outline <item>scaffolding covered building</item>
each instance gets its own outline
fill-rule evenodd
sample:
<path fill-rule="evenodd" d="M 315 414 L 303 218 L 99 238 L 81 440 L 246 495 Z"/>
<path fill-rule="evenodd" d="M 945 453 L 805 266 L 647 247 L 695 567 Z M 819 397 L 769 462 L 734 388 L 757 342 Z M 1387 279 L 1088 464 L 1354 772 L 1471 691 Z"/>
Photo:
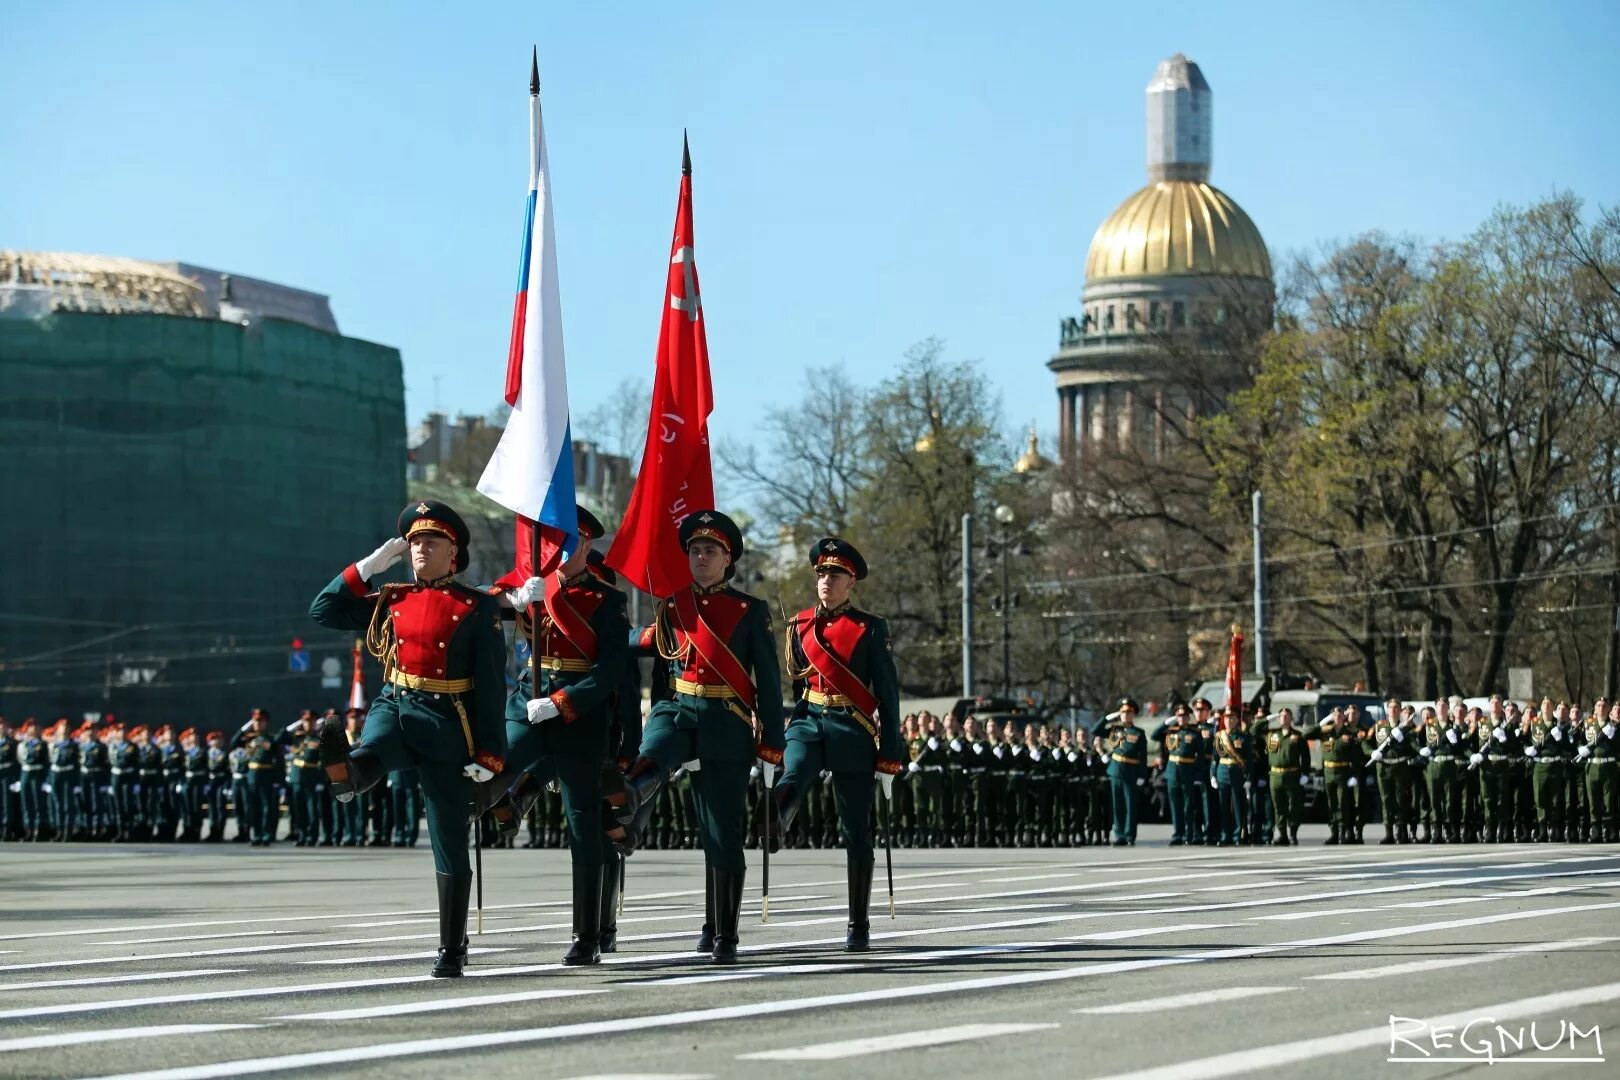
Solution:
<path fill-rule="evenodd" d="M 341 335 L 325 295 L 195 266 L 88 255 L 0 251 L 0 449 L 5 455 L 0 547 L 6 554 L 6 586 L 0 597 L 0 716 L 114 714 L 131 722 L 234 729 L 254 705 L 280 712 L 342 702 L 348 685 L 347 642 L 318 633 L 307 617 L 308 603 L 329 576 L 388 536 L 406 496 L 403 368 L 397 349 Z M 341 689 L 333 687 L 333 657 L 342 659 Z"/>

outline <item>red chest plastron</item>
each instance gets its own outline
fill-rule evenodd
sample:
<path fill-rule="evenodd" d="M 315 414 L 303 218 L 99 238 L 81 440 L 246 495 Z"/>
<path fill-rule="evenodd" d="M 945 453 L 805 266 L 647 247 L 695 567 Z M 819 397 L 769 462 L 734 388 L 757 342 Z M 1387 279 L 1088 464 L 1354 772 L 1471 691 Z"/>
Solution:
<path fill-rule="evenodd" d="M 821 621 L 817 627 L 821 638 L 830 652 L 846 665 L 850 664 L 861 639 L 869 629 L 865 623 L 846 614 L 840 614 Z M 809 687 L 817 692 L 829 694 L 841 693 L 821 672 L 812 668 L 807 677 Z"/>
<path fill-rule="evenodd" d="M 732 636 L 748 609 L 747 601 L 730 593 L 714 593 L 695 596 L 698 614 L 709 626 L 720 641 L 730 645 Z M 692 647 L 688 633 L 672 619 L 676 638 L 684 664 L 680 677 L 687 681 L 700 684 L 721 682 L 718 673 L 704 661 L 698 650 Z"/>
<path fill-rule="evenodd" d="M 441 679 L 462 677 L 463 673 L 448 672 L 448 651 L 455 635 L 468 625 L 474 613 L 476 600 L 472 594 L 446 587 L 435 588 L 418 585 L 400 590 L 390 590 L 388 597 L 390 621 L 396 646 L 394 665 L 401 672 L 422 678 Z"/>

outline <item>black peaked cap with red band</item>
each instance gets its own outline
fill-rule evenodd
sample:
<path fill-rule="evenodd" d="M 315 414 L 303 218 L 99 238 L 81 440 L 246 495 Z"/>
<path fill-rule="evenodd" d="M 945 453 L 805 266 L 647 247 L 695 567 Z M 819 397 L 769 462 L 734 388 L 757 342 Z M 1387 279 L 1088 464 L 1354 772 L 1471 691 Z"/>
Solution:
<path fill-rule="evenodd" d="M 728 580 L 734 575 L 737 562 L 745 552 L 741 531 L 732 519 L 718 511 L 710 509 L 697 511 L 685 518 L 679 527 L 679 538 L 683 550 L 687 549 L 695 539 L 708 539 L 726 548 L 730 555 L 731 563 L 727 568 L 726 576 Z"/>
<path fill-rule="evenodd" d="M 399 536 L 408 540 L 414 535 L 424 532 L 435 532 L 450 539 L 457 546 L 456 573 L 464 572 L 469 564 L 470 532 L 463 518 L 453 509 L 446 504 L 435 500 L 418 500 L 408 505 L 400 514 L 397 527 Z"/>
<path fill-rule="evenodd" d="M 814 569 L 819 570 L 824 567 L 834 567 L 852 575 L 858 581 L 864 579 L 868 573 L 867 563 L 857 549 L 847 541 L 837 537 L 827 537 L 816 541 L 809 550 L 809 562 Z"/>

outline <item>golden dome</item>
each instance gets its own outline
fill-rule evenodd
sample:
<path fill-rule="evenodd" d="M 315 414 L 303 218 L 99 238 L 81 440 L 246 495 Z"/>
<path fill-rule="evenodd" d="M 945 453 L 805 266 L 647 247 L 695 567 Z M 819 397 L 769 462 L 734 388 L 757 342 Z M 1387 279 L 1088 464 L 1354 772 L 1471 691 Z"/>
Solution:
<path fill-rule="evenodd" d="M 1204 182 L 1185 180 L 1167 180 L 1149 184 L 1125 200 L 1097 230 L 1088 254 L 1086 270 L 1087 283 L 1114 278 L 1192 274 L 1211 274 L 1272 279 L 1271 263 L 1263 239 L 1248 215 L 1223 192 Z"/>
<path fill-rule="evenodd" d="M 1039 453 L 1037 433 L 1032 426 L 1028 435 L 1028 441 L 1026 451 L 1015 463 L 1013 467 L 1014 473 L 1025 474 L 1042 471 L 1050 467 L 1051 462 Z"/>

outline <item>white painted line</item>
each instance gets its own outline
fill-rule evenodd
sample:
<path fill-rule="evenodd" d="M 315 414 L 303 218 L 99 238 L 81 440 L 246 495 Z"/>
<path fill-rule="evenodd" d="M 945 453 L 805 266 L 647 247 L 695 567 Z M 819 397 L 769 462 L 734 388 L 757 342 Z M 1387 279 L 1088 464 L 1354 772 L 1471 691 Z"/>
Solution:
<path fill-rule="evenodd" d="M 389 1017 L 472 1008 L 488 1005 L 602 994 L 612 992 L 606 988 L 561 989 L 557 988 L 413 1002 L 390 1005 L 285 1015 L 271 1018 L 279 1021 L 350 1020 Z"/>
<path fill-rule="evenodd" d="M 1583 938 L 1539 942 L 1488 950 L 1474 955 L 1434 958 L 1369 968 L 1347 970 L 1306 977 L 1313 980 L 1368 980 L 1454 968 L 1513 959 L 1518 957 L 1586 947 L 1618 940 L 1613 937 L 1587 937 Z"/>
<path fill-rule="evenodd" d="M 172 1036 L 178 1036 L 257 1028 L 263 1026 L 256 1024 L 186 1024 L 86 1031 L 36 1036 L 31 1036 L 0 1040 L 0 1053 L 58 1048 L 84 1044 Z"/>
<path fill-rule="evenodd" d="M 891 1035 L 877 1036 L 784 1049 L 749 1053 L 738 1055 L 739 1060 L 793 1061 L 827 1061 L 922 1047 L 929 1047 L 1001 1036 L 1053 1030 L 1060 1026 L 1054 1023 L 987 1023 L 983 1024 L 965 1024 L 933 1030 L 903 1032 Z"/>
<path fill-rule="evenodd" d="M 1230 927 L 1238 924 L 1217 924 L 1188 923 L 1159 927 L 1143 927 L 1068 936 L 1070 940 L 1118 940 L 1165 934 Z"/>
<path fill-rule="evenodd" d="M 334 960 L 303 961 L 299 963 L 309 965 L 341 965 L 346 966 L 379 963 L 389 963 L 415 961 L 436 958 L 436 951 L 417 951 L 406 953 L 401 953 L 373 956 L 346 957 Z M 495 947 L 473 946 L 468 949 L 469 956 L 517 951 L 518 946 Z"/>
<path fill-rule="evenodd" d="M 699 985 L 708 983 L 794 974 L 812 974 L 853 970 L 858 969 L 861 965 L 850 963 L 828 963 L 824 964 L 776 965 L 764 967 L 749 967 L 739 971 L 717 974 L 674 976 L 624 982 L 618 985 L 626 987 L 661 987 Z"/>
<path fill-rule="evenodd" d="M 1165 957 L 1087 964 L 1074 967 L 808 997 L 749 1002 L 731 1006 L 613 1018 L 555 1026 L 422 1039 L 223 1062 L 102 1077 L 97 1080 L 202 1080 L 537 1043 L 731 1020 L 799 1013 L 831 1008 L 1070 981 L 1081 978 L 1273 954 L 1281 952 L 1442 931 L 1562 914 L 1620 908 L 1620 901 L 1549 909 L 1506 912 L 1472 918 L 1376 929 L 1282 943 L 1234 947 Z M 1599 988 L 1620 998 L 1620 982 Z M 1378 1041 L 1388 1038 L 1387 1028 L 1375 1029 Z M 1253 1051 L 1233 1056 L 1248 1063 Z M 1563 1007 L 1562 1001 L 1546 1008 Z"/>
<path fill-rule="evenodd" d="M 195 969 L 178 971 L 145 973 L 128 975 L 89 977 L 20 983 L 0 984 L 0 996 L 13 991 L 116 984 L 149 981 L 166 981 L 187 978 L 240 974 L 247 969 Z"/>
<path fill-rule="evenodd" d="M 1388 1023 L 1376 1027 L 1271 1046 L 1255 1046 L 1236 1052 L 1109 1076 L 1101 1080 L 1205 1080 L 1280 1067 L 1375 1047 L 1395 1048 Z M 1584 1006 L 1620 1000 L 1620 982 L 1526 998 L 1425 1019 L 1430 1031 L 1444 1027 L 1459 1028 L 1486 1015 L 1495 1022 L 1560 1013 Z M 1463 1067 L 1480 1065 L 1480 1057 L 1459 1055 L 1450 1061 Z M 1494 1059 L 1499 1062 L 1536 1063 L 1533 1057 L 1506 1057 Z M 1411 1060 L 1444 1064 L 1439 1057 L 1419 1058 L 1414 1053 Z"/>
<path fill-rule="evenodd" d="M 181 942 L 191 942 L 205 940 L 287 935 L 301 931 L 286 929 L 276 929 L 239 932 L 112 940 L 102 940 L 83 942 L 84 946 L 105 947 L 112 947 Z"/>
<path fill-rule="evenodd" d="M 1098 1015 L 1117 1015 L 1139 1013 L 1157 1013 L 1162 1011 L 1213 1004 L 1290 991 L 1293 987 L 1267 986 L 1240 986 L 1227 988 L 1074 1009 L 1076 1013 Z"/>
<path fill-rule="evenodd" d="M 14 1019 L 88 1013 L 157 1005 L 186 1004 L 204 1001 L 228 1000 L 344 990 L 427 982 L 433 976 L 423 975 L 284 986 L 254 987 L 228 990 L 60 1004 L 0 1011 L 0 1019 Z"/>

